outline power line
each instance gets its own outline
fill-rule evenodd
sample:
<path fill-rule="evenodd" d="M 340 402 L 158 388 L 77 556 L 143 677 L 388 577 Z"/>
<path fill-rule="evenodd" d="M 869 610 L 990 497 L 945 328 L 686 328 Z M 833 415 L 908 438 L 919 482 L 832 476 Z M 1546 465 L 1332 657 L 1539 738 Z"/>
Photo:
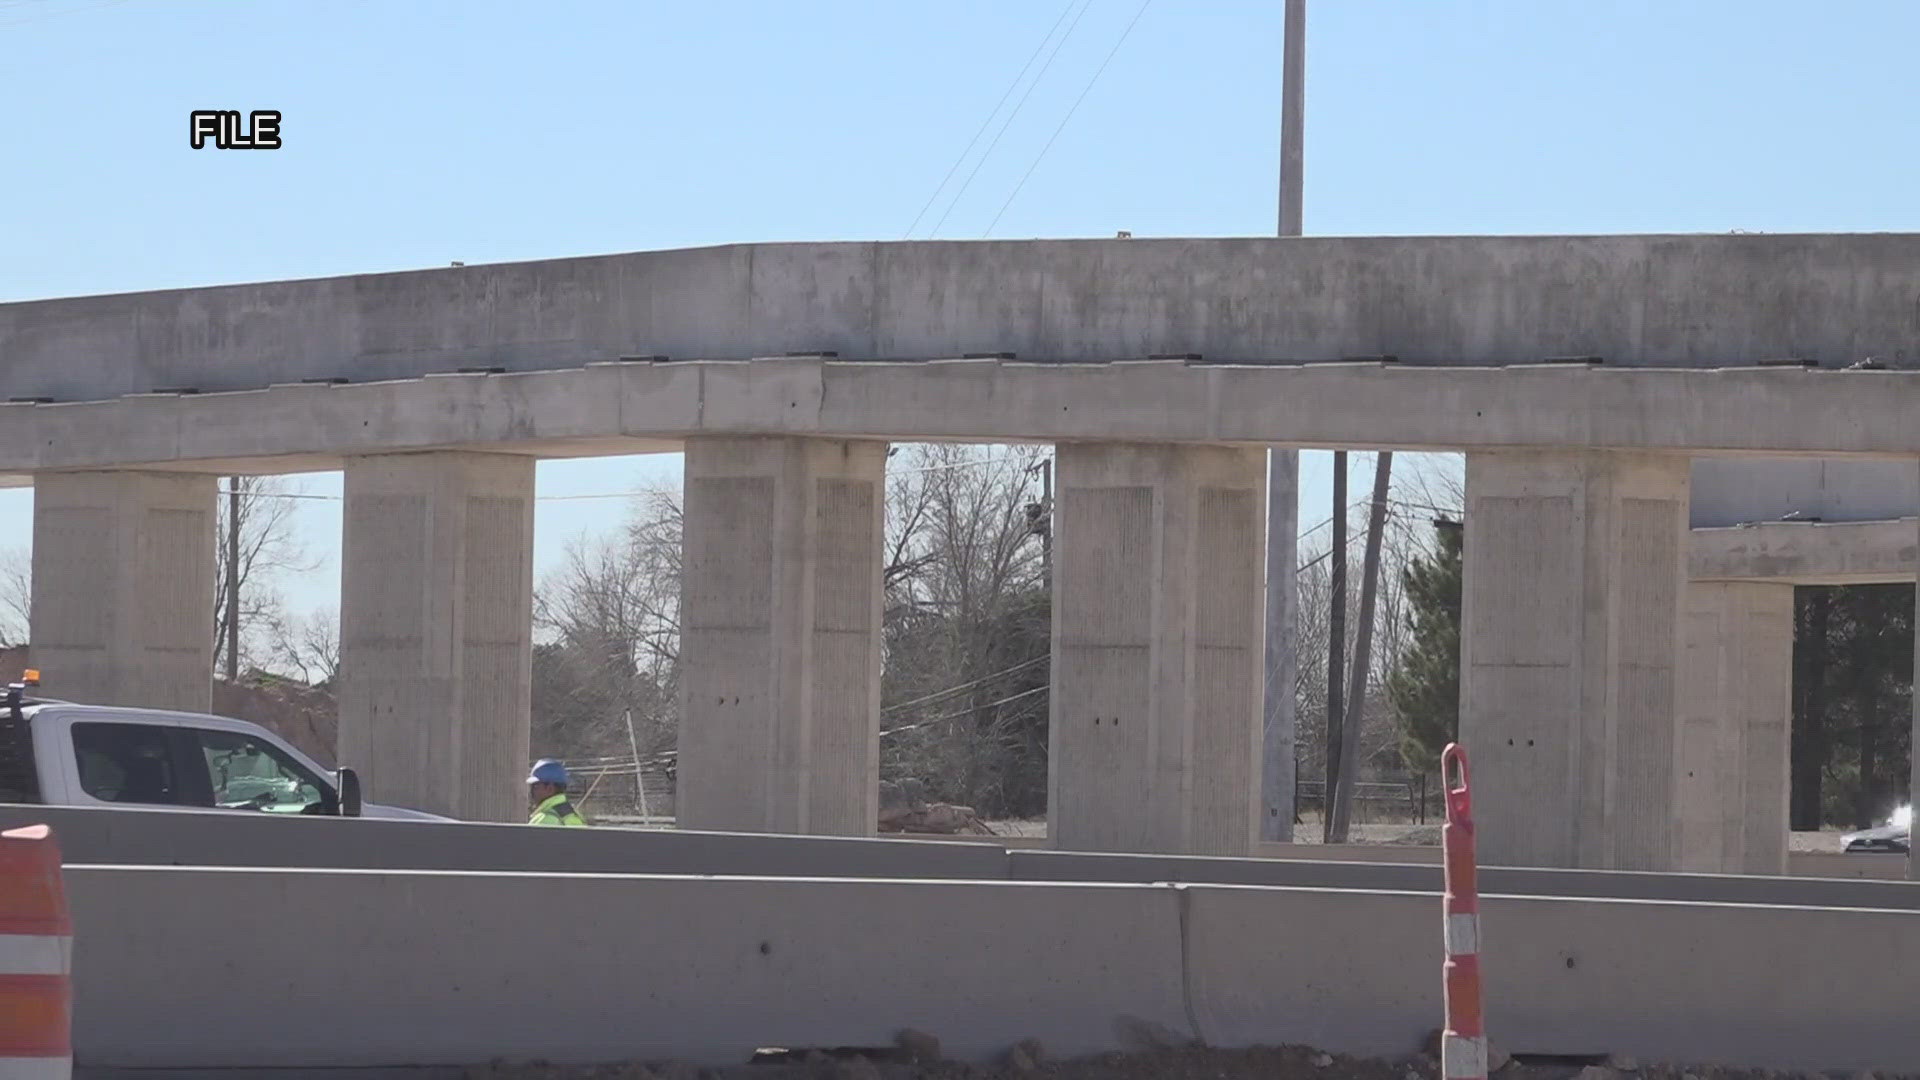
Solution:
<path fill-rule="evenodd" d="M 1016 460 L 1022 455 L 1006 454 L 973 459 L 960 462 L 905 468 L 887 469 L 888 475 L 904 475 L 976 467 L 1003 461 Z"/>
<path fill-rule="evenodd" d="M 638 498 L 661 494 L 661 490 L 639 490 L 618 492 L 536 496 L 535 501 L 568 501 L 619 498 Z"/>
<path fill-rule="evenodd" d="M 988 674 L 970 682 L 947 688 L 918 698 L 888 706 L 880 711 L 883 715 L 948 696 L 993 681 L 1050 659 L 1050 654 L 1043 654 L 1008 668 Z"/>
<path fill-rule="evenodd" d="M 928 235 L 930 239 L 935 235 L 956 206 L 1019 112 L 1052 65 L 1062 49 L 1092 5 L 1093 0 L 1087 0 L 1067 29 L 1008 116 L 947 207 Z"/>
<path fill-rule="evenodd" d="M 982 238 L 987 237 L 1012 203 L 1086 97 L 1153 1 L 1143 0 L 1142 4 L 1117 41 L 1034 160 L 983 233 Z"/>
<path fill-rule="evenodd" d="M 964 717 L 986 709 L 995 708 L 1046 691 L 1050 688 L 1050 683 L 1041 685 L 976 707 L 961 710 L 909 724 L 882 730 L 880 734 L 882 738 L 898 733 L 926 727 Z"/>
<path fill-rule="evenodd" d="M 1439 507 L 1428 504 L 1401 500 L 1389 497 L 1386 501 L 1390 507 L 1425 510 L 1431 512 L 1452 515 L 1460 515 L 1460 510 Z M 1332 548 L 1299 566 L 1296 573 L 1302 574 L 1331 555 Z M 1352 504 L 1351 509 L 1371 503 L 1372 499 L 1368 498 Z M 1349 548 L 1360 542 L 1360 538 L 1350 537 L 1347 544 Z M 1328 523 L 1323 521 L 1322 526 L 1315 526 L 1316 530 Z M 1399 516 L 1389 514 L 1389 520 Z"/>
<path fill-rule="evenodd" d="M 237 495 L 243 499 L 264 498 L 272 498 L 302 500 L 339 500 L 341 496 L 311 493 L 268 492 L 236 490 L 228 488 L 217 488 L 216 493 L 222 497 Z"/>
<path fill-rule="evenodd" d="M 1308 529 L 1301 532 L 1297 535 L 1296 540 L 1303 540 L 1314 533 L 1334 523 L 1334 517 L 1329 516 Z M 1353 510 L 1366 505 L 1371 500 L 1365 499 L 1350 502 L 1346 508 L 1349 513 Z"/>
<path fill-rule="evenodd" d="M 920 221 L 931 207 L 1002 107 L 1017 87 L 1073 7 L 1075 0 L 1068 0 L 1059 16 L 1009 85 L 1001 98 L 983 121 L 959 156 L 936 187 L 923 207 L 903 234 L 902 239 L 908 239 Z"/>

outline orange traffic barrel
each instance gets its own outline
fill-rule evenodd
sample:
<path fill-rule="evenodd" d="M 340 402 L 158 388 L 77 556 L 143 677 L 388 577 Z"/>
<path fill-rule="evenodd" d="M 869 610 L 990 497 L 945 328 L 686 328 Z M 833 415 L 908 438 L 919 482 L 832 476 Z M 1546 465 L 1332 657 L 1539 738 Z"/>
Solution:
<path fill-rule="evenodd" d="M 7 1080 L 69 1080 L 72 1066 L 70 1034 L 71 994 L 71 925 L 63 886 L 60 853 L 47 825 L 39 825 L 0 833 L 0 1078 Z"/>
<path fill-rule="evenodd" d="M 1483 1019 L 1475 830 L 1472 818 L 1467 756 L 1461 746 L 1449 743 L 1441 757 L 1442 778 L 1445 786 L 1446 812 L 1442 832 L 1444 859 L 1444 953 L 1443 977 L 1445 1020 L 1442 1048 L 1442 1080 L 1487 1080 L 1489 1054 Z"/>

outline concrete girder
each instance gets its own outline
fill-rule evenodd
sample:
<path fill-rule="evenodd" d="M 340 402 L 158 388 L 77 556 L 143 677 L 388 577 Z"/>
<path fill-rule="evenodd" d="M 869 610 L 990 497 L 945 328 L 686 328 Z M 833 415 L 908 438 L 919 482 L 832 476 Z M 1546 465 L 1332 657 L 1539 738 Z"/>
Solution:
<path fill-rule="evenodd" d="M 1920 234 L 1847 234 L 1084 239 L 958 242 L 752 244 L 0 304 L 0 398 L 98 399 L 179 386 L 212 393 L 329 377 L 373 382 L 471 368 L 521 371 L 643 354 L 734 359 L 825 349 L 858 360 L 1007 351 L 1029 359 L 1077 360 L 1199 352 L 1215 362 L 1392 354 L 1411 364 L 1522 363 L 1557 356 L 1597 355 L 1618 366 L 1710 366 L 1792 356 L 1834 367 L 1877 356 L 1893 367 L 1916 364 L 1912 298 L 1920 292 Z"/>

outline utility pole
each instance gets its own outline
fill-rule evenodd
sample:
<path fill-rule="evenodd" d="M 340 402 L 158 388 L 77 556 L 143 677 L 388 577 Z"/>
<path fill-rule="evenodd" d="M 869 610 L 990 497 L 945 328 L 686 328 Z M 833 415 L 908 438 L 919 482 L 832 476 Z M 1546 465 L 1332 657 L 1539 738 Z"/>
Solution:
<path fill-rule="evenodd" d="M 228 513 L 226 542 L 225 605 L 225 673 L 227 682 L 232 685 L 238 681 L 239 555 L 241 519 L 239 481 L 238 476 L 229 476 L 228 481 Z"/>
<path fill-rule="evenodd" d="M 1345 712 L 1343 702 L 1344 684 L 1347 520 L 1346 515 L 1347 458 L 1345 450 L 1334 453 L 1331 567 L 1326 732 L 1326 764 L 1322 800 L 1323 842 L 1331 842 L 1334 798 L 1342 768 L 1341 756 Z"/>
<path fill-rule="evenodd" d="M 1377 454 L 1375 476 L 1363 565 L 1360 606 L 1352 678 L 1341 736 L 1341 767 L 1337 791 L 1329 792 L 1332 798 L 1330 843 L 1345 843 L 1348 839 L 1351 811 L 1358 780 L 1360 734 L 1364 720 L 1379 571 L 1391 472 L 1392 451 L 1382 451 Z"/>
<path fill-rule="evenodd" d="M 629 706 L 624 713 L 625 725 L 629 735 L 630 747 L 634 758 L 636 773 L 636 793 L 643 826 L 651 823 L 651 816 L 644 785 L 644 764 L 638 752 L 637 739 L 632 717 L 632 711 Z"/>
<path fill-rule="evenodd" d="M 1303 236 L 1302 202 L 1303 174 L 1305 0 L 1286 0 L 1284 20 L 1283 83 L 1279 213 L 1279 236 Z"/>
<path fill-rule="evenodd" d="M 1053 486 L 1052 481 L 1053 459 L 1050 455 L 1023 470 L 1029 474 L 1037 470 L 1041 473 L 1043 489 L 1041 500 L 1037 502 L 1029 501 L 1024 508 L 1028 534 L 1040 536 L 1042 546 L 1042 567 L 1043 589 L 1047 594 L 1051 605 L 1052 572 L 1053 522 Z"/>
<path fill-rule="evenodd" d="M 1295 686 L 1295 611 L 1297 604 L 1297 498 L 1298 452 L 1291 449 L 1269 449 L 1268 462 L 1261 840 L 1292 843 L 1297 801 Z M 1277 233 L 1281 237 L 1301 236 L 1305 0 L 1286 0 L 1284 23 L 1282 121 Z"/>
<path fill-rule="evenodd" d="M 1043 587 L 1051 602 L 1052 574 L 1051 576 L 1053 539 L 1052 532 L 1053 498 L 1053 459 L 1050 455 L 1042 464 L 1044 528 L 1042 532 L 1043 556 Z"/>

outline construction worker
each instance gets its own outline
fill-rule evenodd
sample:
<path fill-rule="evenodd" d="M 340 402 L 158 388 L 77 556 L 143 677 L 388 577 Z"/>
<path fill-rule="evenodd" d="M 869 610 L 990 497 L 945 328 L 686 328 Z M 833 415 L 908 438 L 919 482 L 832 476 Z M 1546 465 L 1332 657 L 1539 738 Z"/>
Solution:
<path fill-rule="evenodd" d="M 546 826 L 584 826 L 588 824 L 567 799 L 568 772 L 559 760 L 548 758 L 539 761 L 534 765 L 527 780 L 529 786 L 530 804 L 533 808 L 528 824 Z"/>

